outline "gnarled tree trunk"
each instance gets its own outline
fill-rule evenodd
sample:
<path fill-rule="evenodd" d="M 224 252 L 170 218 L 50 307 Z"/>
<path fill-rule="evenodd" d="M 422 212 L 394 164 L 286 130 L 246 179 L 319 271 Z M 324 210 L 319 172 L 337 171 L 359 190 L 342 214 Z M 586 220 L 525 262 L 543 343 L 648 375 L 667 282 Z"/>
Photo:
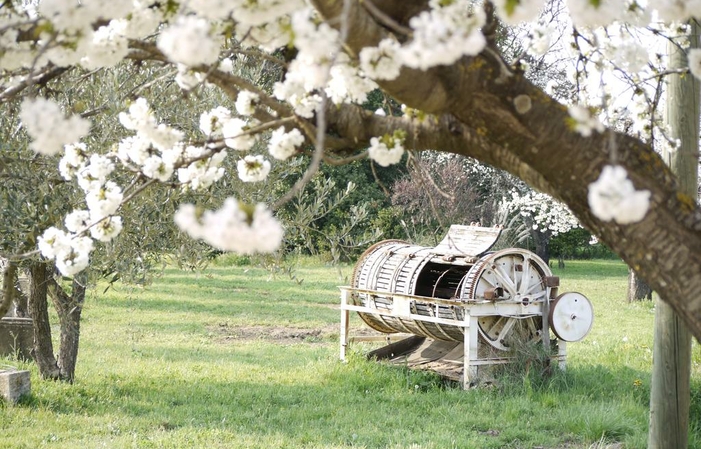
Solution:
<path fill-rule="evenodd" d="M 15 287 L 14 289 L 17 267 L 14 263 L 7 261 L 2 271 L 3 281 L 2 297 L 0 297 L 0 318 L 4 317 L 8 312 L 13 304 L 15 293 Z"/>
<path fill-rule="evenodd" d="M 66 293 L 47 268 L 46 264 L 39 262 L 32 262 L 30 269 L 30 285 L 29 308 L 34 325 L 34 348 L 32 352 L 41 374 L 43 378 L 74 382 L 79 343 L 80 327 L 80 319 L 85 295 L 86 275 L 82 274 L 75 277 L 73 281 L 71 294 Z M 59 319 L 60 332 L 58 360 L 54 354 L 48 312 L 48 297 L 51 297 Z"/>
<path fill-rule="evenodd" d="M 80 330 L 80 321 L 85 295 L 85 285 L 86 277 L 83 275 L 78 275 L 73 279 L 72 286 L 72 291 L 70 295 L 66 293 L 60 285 L 53 278 L 49 279 L 49 294 L 52 299 L 60 321 L 60 349 L 58 363 L 61 379 L 70 382 L 74 382 L 79 344 Z"/>
<path fill-rule="evenodd" d="M 32 350 L 32 355 L 39 369 L 41 376 L 46 379 L 60 379 L 60 372 L 55 356 L 51 336 L 51 330 L 48 312 L 47 287 L 49 274 L 45 263 L 36 261 L 32 261 L 30 265 L 30 280 L 29 311 L 33 320 L 34 332 L 34 346 Z"/>

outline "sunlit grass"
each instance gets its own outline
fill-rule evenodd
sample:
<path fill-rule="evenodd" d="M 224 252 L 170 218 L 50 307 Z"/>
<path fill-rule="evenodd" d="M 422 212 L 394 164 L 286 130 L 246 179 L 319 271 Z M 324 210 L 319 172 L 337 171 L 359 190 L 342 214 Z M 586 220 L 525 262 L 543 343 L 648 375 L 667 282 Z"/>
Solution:
<path fill-rule="evenodd" d="M 493 387 L 463 391 L 445 383 L 434 375 L 366 361 L 362 355 L 370 347 L 359 344 L 352 346 L 348 363 L 338 362 L 338 285 L 345 284 L 351 267 L 336 268 L 303 259 L 294 271 L 297 281 L 250 266 L 217 264 L 198 274 L 170 269 L 147 290 L 118 285 L 103 294 L 104 285 L 92 292 L 85 306 L 76 384 L 70 385 L 39 380 L 34 366 L 8 360 L 0 361 L 32 370 L 32 395 L 15 406 L 0 405 L 0 448 L 54 448 L 426 448 L 587 448 L 592 444 L 622 442 L 626 448 L 645 447 L 647 433 L 653 311 L 652 303 L 625 303 L 626 269 L 619 261 L 569 262 L 565 270 L 554 270 L 561 278 L 561 291 L 580 291 L 590 298 L 595 308 L 595 322 L 591 334 L 582 342 L 568 345 L 568 369 L 546 380 L 514 371 Z M 691 447 L 701 444 L 698 412 L 692 415 Z M 699 350 L 694 348 L 694 392 L 699 388 Z M 697 392 L 691 396 L 694 410 L 701 408 L 701 399 Z M 357 316 L 352 326 L 361 327 Z"/>

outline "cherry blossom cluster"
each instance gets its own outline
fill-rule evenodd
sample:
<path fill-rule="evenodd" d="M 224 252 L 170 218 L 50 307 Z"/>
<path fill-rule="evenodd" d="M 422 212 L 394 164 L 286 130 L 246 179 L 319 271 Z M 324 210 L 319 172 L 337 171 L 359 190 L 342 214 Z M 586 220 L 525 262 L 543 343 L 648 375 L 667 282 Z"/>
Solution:
<path fill-rule="evenodd" d="M 30 146 L 35 152 L 46 155 L 53 155 L 59 153 L 65 145 L 77 142 L 90 131 L 90 121 L 74 115 L 66 118 L 58 104 L 50 100 L 42 98 L 27 99 L 23 100 L 21 105 L 20 118 L 27 132 L 32 139 Z"/>
<path fill-rule="evenodd" d="M 45 258 L 54 259 L 56 266 L 63 275 L 71 276 L 85 269 L 89 263 L 89 256 L 94 246 L 93 239 L 103 242 L 109 242 L 120 234 L 122 227 L 122 220 L 120 216 L 115 215 L 123 199 L 122 189 L 114 182 L 107 179 L 116 167 L 110 157 L 97 154 L 88 155 L 85 143 L 65 145 L 65 152 L 59 164 L 60 173 L 65 180 L 76 178 L 85 195 L 87 210 L 80 209 L 72 211 L 65 217 L 64 224 L 68 232 L 54 227 L 48 228 L 39 239 L 39 250 Z"/>
<path fill-rule="evenodd" d="M 122 229 L 121 217 L 115 215 L 124 198 L 120 187 L 108 178 L 117 166 L 158 182 L 177 182 L 189 189 L 206 189 L 224 175 L 223 162 L 230 152 L 241 156 L 236 169 L 243 182 L 264 182 L 272 167 L 263 155 L 246 154 L 265 145 L 271 157 L 283 162 L 301 151 L 306 135 L 288 124 L 273 130 L 265 144 L 261 124 L 254 118 L 260 109 L 275 117 L 278 113 L 265 109 L 266 100 L 281 100 L 300 118 L 313 119 L 325 96 L 332 104 L 363 103 L 379 82 L 396 79 L 404 68 L 425 70 L 483 52 L 486 42 L 481 30 L 486 18 L 481 5 L 470 0 L 429 0 L 429 8 L 409 20 L 410 31 L 388 27 L 388 37 L 352 56 L 343 51 L 340 32 L 324 21 L 304 0 L 190 0 L 186 2 L 153 2 L 142 0 L 44 0 L 25 3 L 24 9 L 0 8 L 0 70 L 3 76 L 1 92 L 27 81 L 20 75 L 49 68 L 78 65 L 90 70 L 112 67 L 129 56 L 131 40 L 151 37 L 158 51 L 178 69 L 174 79 L 182 89 L 191 90 L 205 83 L 211 70 L 231 71 L 231 53 L 224 52 L 228 37 L 235 37 L 240 45 L 270 52 L 285 46 L 296 48 L 296 57 L 286 65 L 284 78 L 273 86 L 271 95 L 241 89 L 235 102 L 235 114 L 224 106 L 202 113 L 199 123 L 205 142 L 188 141 L 184 132 L 158 121 L 145 99 L 138 98 L 119 117 L 120 123 L 134 134 L 121 140 L 110 155 L 92 154 L 80 140 L 90 133 L 90 122 L 78 116 L 67 117 L 56 102 L 38 97 L 21 103 L 20 119 L 35 152 L 52 156 L 65 149 L 58 171 L 67 180 L 75 179 L 85 194 L 87 209 L 71 212 L 64 221 L 66 231 L 50 227 L 38 241 L 43 256 L 54 259 L 63 274 L 74 274 L 87 266 L 94 240 L 111 241 Z M 572 128 L 585 137 L 604 130 L 602 119 L 591 112 L 597 109 L 610 122 L 629 117 L 637 127 L 646 110 L 644 80 L 654 75 L 652 58 L 636 33 L 658 19 L 680 23 L 701 15 L 698 1 L 566 0 L 574 40 L 561 48 L 582 65 L 571 67 L 571 77 L 585 92 L 569 110 Z M 219 211 L 198 213 L 193 205 L 182 206 L 175 219 L 183 231 L 222 249 L 247 253 L 276 250 L 282 240 L 282 227 L 262 204 L 251 208 L 230 198 Z M 625 224 L 640 220 L 649 207 L 649 191 L 636 191 L 622 166 L 606 166 L 599 180 L 589 186 L 589 203 L 596 217 Z M 561 207 L 534 194 L 514 197 L 510 202 L 523 213 L 528 213 L 539 227 L 557 233 L 575 225 Z M 399 132 L 371 139 L 368 156 L 383 167 L 400 162 L 405 149 L 405 135 Z M 496 12 L 506 24 L 536 21 L 545 0 L 495 0 Z M 552 50 L 554 27 L 534 22 L 528 32 L 529 51 L 539 54 Z M 624 70 L 636 87 L 624 107 L 615 104 L 617 94 L 606 80 L 609 73 Z M 701 50 L 690 50 L 688 56 L 690 73 L 701 78 Z M 24 35 L 38 36 L 35 41 L 23 40 Z M 639 126 L 641 135 L 652 127 Z"/>
<path fill-rule="evenodd" d="M 574 105 L 569 107 L 568 111 L 573 123 L 573 130 L 585 137 L 591 136 L 594 131 L 601 133 L 605 130 L 603 123 L 596 117 L 592 115 L 592 111 L 588 108 L 578 105 Z"/>
<path fill-rule="evenodd" d="M 370 77 L 376 79 L 395 79 L 399 74 L 402 66 L 425 70 L 435 66 L 452 64 L 463 56 L 476 55 L 485 48 L 486 40 L 480 30 L 486 19 L 482 9 L 472 7 L 471 2 L 464 0 L 445 1 L 430 0 L 431 9 L 423 12 L 412 18 L 409 23 L 413 33 L 412 39 L 401 46 L 393 37 L 385 39 L 375 47 L 364 48 L 359 55 L 361 68 Z"/>
<path fill-rule="evenodd" d="M 205 211 L 199 214 L 195 206 L 191 204 L 181 205 L 174 218 L 177 225 L 192 238 L 201 239 L 214 247 L 227 251 L 232 251 L 241 254 L 251 254 L 259 252 L 272 252 L 278 249 L 281 244 L 284 232 L 283 227 L 264 204 L 260 203 L 253 207 L 244 205 L 233 198 L 228 198 L 218 211 Z"/>
<path fill-rule="evenodd" d="M 592 213 L 598 218 L 605 221 L 613 220 L 620 224 L 630 224 L 642 220 L 650 207 L 650 192 L 646 190 L 636 190 L 625 169 L 619 165 L 608 165 L 603 168 L 597 181 L 589 185 L 588 200 Z"/>
<path fill-rule="evenodd" d="M 527 217 L 532 224 L 534 230 L 549 233 L 554 236 L 563 233 L 580 226 L 579 222 L 566 205 L 541 192 L 530 191 L 524 194 L 514 191 L 509 199 L 503 201 L 500 207 L 506 210 L 518 212 L 521 216 Z"/>
<path fill-rule="evenodd" d="M 380 138 L 376 137 L 371 138 L 370 142 L 370 146 L 368 150 L 368 156 L 378 164 L 384 167 L 398 163 L 401 159 L 405 151 L 404 146 L 403 147 L 406 134 L 403 130 L 396 130 L 393 135 L 385 135 Z"/>

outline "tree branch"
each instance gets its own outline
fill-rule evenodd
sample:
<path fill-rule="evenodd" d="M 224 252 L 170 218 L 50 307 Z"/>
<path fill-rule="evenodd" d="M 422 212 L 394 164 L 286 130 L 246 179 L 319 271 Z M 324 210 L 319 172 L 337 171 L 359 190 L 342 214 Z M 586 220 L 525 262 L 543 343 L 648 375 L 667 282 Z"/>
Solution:
<path fill-rule="evenodd" d="M 512 173 L 536 188 L 552 195 L 566 203 L 582 223 L 618 254 L 668 302 L 690 327 L 697 338 L 701 337 L 701 260 L 701 213 L 694 199 L 678 191 L 674 176 L 650 146 L 637 139 L 614 131 L 583 137 L 569 128 L 567 108 L 554 100 L 520 74 L 496 81 L 501 69 L 495 58 L 479 55 L 462 59 L 451 66 L 434 69 L 423 72 L 404 69 L 396 80 L 380 83 L 384 90 L 406 105 L 436 115 L 436 123 L 413 125 L 404 124 L 403 128 L 416 128 L 415 138 L 408 132 L 406 148 L 424 147 L 429 142 L 436 144 L 433 149 L 471 156 Z M 611 162 L 609 136 L 616 148 L 618 163 L 626 169 L 636 189 L 651 191 L 651 207 L 643 221 L 628 225 L 602 221 L 593 215 L 588 204 L 588 186 L 597 179 L 603 167 Z M 351 33 L 346 43 L 356 55 L 364 46 L 375 46 L 387 33 L 364 8 L 356 6 L 349 14 Z M 341 14 L 339 2 L 331 0 L 314 0 L 314 4 L 330 24 Z M 371 124 L 370 130 L 359 135 L 365 135 L 389 124 L 380 119 L 362 116 L 356 122 Z M 334 127 L 341 136 L 352 136 L 347 131 L 359 131 L 357 126 L 340 126 L 344 121 L 353 122 L 350 118 L 339 116 Z M 422 139 L 422 129 L 429 126 L 439 135 Z M 523 99 L 530 107 L 516 109 L 515 98 Z"/>

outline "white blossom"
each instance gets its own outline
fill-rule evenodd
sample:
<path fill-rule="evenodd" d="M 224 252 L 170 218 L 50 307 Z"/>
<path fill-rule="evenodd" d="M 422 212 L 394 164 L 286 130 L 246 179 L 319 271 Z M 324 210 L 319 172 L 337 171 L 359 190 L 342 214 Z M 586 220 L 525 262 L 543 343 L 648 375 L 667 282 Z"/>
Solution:
<path fill-rule="evenodd" d="M 147 177 L 156 179 L 162 182 L 168 181 L 174 172 L 174 164 L 171 162 L 167 162 L 162 158 L 153 154 L 145 160 L 142 167 L 142 173 Z"/>
<path fill-rule="evenodd" d="M 107 177 L 112 173 L 115 168 L 114 164 L 110 158 L 102 155 L 92 154 L 89 160 L 89 163 L 83 166 L 77 173 L 78 182 L 81 188 L 86 192 L 92 190 L 98 189 L 107 182 Z"/>
<path fill-rule="evenodd" d="M 553 27 L 540 24 L 537 24 L 532 27 L 529 33 L 526 43 L 526 47 L 528 48 L 529 52 L 535 55 L 544 55 L 550 48 L 555 29 Z"/>
<path fill-rule="evenodd" d="M 330 26 L 325 22 L 318 22 L 313 16 L 313 11 L 309 8 L 297 11 L 292 14 L 291 24 L 294 35 L 294 44 L 300 53 L 313 60 L 319 61 L 328 57 L 338 50 L 339 42 L 339 32 Z"/>
<path fill-rule="evenodd" d="M 701 3 L 697 0 L 648 0 L 649 7 L 656 9 L 661 19 L 667 22 L 684 22 L 695 17 L 698 18 L 701 16 Z"/>
<path fill-rule="evenodd" d="M 154 147 L 161 151 L 167 150 L 175 146 L 180 143 L 184 136 L 183 132 L 164 124 L 159 124 L 153 128 L 148 128 L 141 130 L 145 138 L 149 140 Z"/>
<path fill-rule="evenodd" d="M 370 146 L 368 150 L 368 154 L 370 158 L 383 167 L 398 163 L 401 159 L 404 153 L 403 143 L 398 139 L 390 139 L 393 141 L 388 145 L 385 139 L 380 139 L 374 136 L 370 141 Z"/>
<path fill-rule="evenodd" d="M 146 99 L 141 96 L 129 105 L 128 112 L 121 112 L 118 116 L 120 123 L 127 129 L 135 131 L 146 128 L 156 126 L 156 121 Z"/>
<path fill-rule="evenodd" d="M 248 155 L 237 162 L 238 177 L 244 182 L 253 182 L 264 181 L 267 177 L 271 168 L 271 164 L 260 155 Z"/>
<path fill-rule="evenodd" d="M 95 239 L 104 242 L 108 242 L 118 236 L 122 229 L 122 218 L 119 216 L 109 216 L 101 219 L 90 228 L 91 236 Z"/>
<path fill-rule="evenodd" d="M 55 227 L 48 227 L 38 239 L 38 247 L 42 255 L 48 259 L 52 259 L 56 257 L 56 254 L 70 250 L 71 244 L 70 242 L 71 236 L 65 232 Z"/>
<path fill-rule="evenodd" d="M 567 0 L 567 5 L 570 11 L 570 15 L 575 26 L 580 27 L 597 27 L 609 25 L 621 17 L 624 13 L 627 6 L 625 0 L 599 0 L 595 2 L 590 0 Z"/>
<path fill-rule="evenodd" d="M 306 6 L 304 0 L 257 0 L 255 1 L 250 1 L 236 2 L 238 3 L 233 12 L 234 19 L 242 24 L 255 26 L 275 21 L 281 17 Z"/>
<path fill-rule="evenodd" d="M 300 146 L 304 141 L 304 137 L 298 129 L 294 128 L 289 132 L 286 133 L 284 127 L 280 127 L 273 132 L 268 144 L 268 152 L 275 158 L 281 160 L 285 160 L 295 154 L 298 146 Z"/>
<path fill-rule="evenodd" d="M 55 259 L 56 268 L 65 276 L 72 276 L 84 270 L 89 264 L 89 255 L 93 248 L 93 240 L 88 237 L 81 237 L 73 236 L 70 241 L 71 245 L 69 250 L 58 252 Z"/>
<path fill-rule="evenodd" d="M 524 194 L 514 190 L 511 195 L 510 199 L 502 201 L 499 207 L 505 210 L 518 212 L 522 216 L 528 219 L 534 229 L 555 236 L 580 226 L 578 220 L 571 212 L 567 206 L 548 195 L 540 192 L 530 191 Z"/>
<path fill-rule="evenodd" d="M 127 38 L 136 39 L 140 39 L 152 34 L 163 20 L 163 14 L 159 8 L 151 8 L 148 2 L 135 2 L 135 8 L 130 15 L 128 19 L 119 19 L 125 23 L 123 29 L 123 33 Z"/>
<path fill-rule="evenodd" d="M 506 23 L 510 25 L 517 25 L 522 22 L 528 22 L 536 19 L 538 16 L 544 4 L 544 0 L 496 0 L 494 3 L 499 17 Z"/>
<path fill-rule="evenodd" d="M 330 77 L 326 89 L 326 93 L 334 104 L 349 103 L 358 103 L 362 104 L 366 101 L 368 93 L 378 87 L 374 82 L 362 75 L 357 68 L 353 67 L 349 64 L 348 57 L 344 54 L 339 56 L 337 62 L 330 70 Z"/>
<path fill-rule="evenodd" d="M 121 140 L 118 145 L 117 154 L 118 158 L 125 164 L 135 164 L 138 166 L 142 166 L 150 155 L 150 150 L 151 146 L 148 140 L 145 139 L 143 135 L 138 135 L 128 137 Z"/>
<path fill-rule="evenodd" d="M 85 51 L 85 55 L 81 60 L 80 64 L 84 67 L 89 70 L 106 67 L 113 67 L 126 57 L 128 53 L 128 41 L 124 34 L 125 23 L 121 21 L 116 21 L 112 20 L 107 26 L 101 26 L 92 34 L 92 38 L 86 47 Z"/>
<path fill-rule="evenodd" d="M 650 192 L 646 190 L 636 190 L 624 167 L 617 165 L 606 165 L 597 180 L 589 185 L 588 194 L 588 202 L 592 212 L 596 217 L 604 221 L 613 220 L 620 224 L 628 224 L 637 222 L 643 219 L 649 208 Z"/>
<path fill-rule="evenodd" d="M 212 64 L 218 60 L 220 45 L 210 34 L 210 22 L 197 16 L 179 16 L 176 21 L 163 31 L 157 39 L 157 46 L 172 62 L 181 63 L 191 67 L 205 64 Z"/>
<path fill-rule="evenodd" d="M 112 181 L 107 181 L 105 185 L 97 189 L 86 192 L 86 200 L 92 219 L 97 220 L 110 215 L 114 214 L 121 204 L 123 197 L 121 189 L 117 184 Z"/>
<path fill-rule="evenodd" d="M 395 39 L 387 38 L 380 41 L 378 47 L 366 47 L 361 50 L 359 56 L 360 66 L 366 75 L 374 79 L 387 80 L 395 79 L 400 73 L 401 66 L 400 45 Z"/>
<path fill-rule="evenodd" d="M 77 143 L 75 144 L 69 144 L 64 146 L 64 155 L 59 162 L 59 171 L 64 180 L 70 180 L 84 167 L 87 160 L 87 146 L 83 143 Z"/>
<path fill-rule="evenodd" d="M 240 115 L 249 116 L 253 115 L 255 111 L 255 106 L 258 102 L 260 98 L 258 94 L 256 93 L 245 90 L 241 90 L 238 95 L 235 103 L 235 107 L 237 111 Z"/>
<path fill-rule="evenodd" d="M 227 155 L 226 151 L 220 151 L 208 157 L 202 157 L 209 154 L 208 150 L 202 147 L 188 146 L 183 153 L 186 160 L 199 159 L 189 164 L 187 167 L 179 168 L 177 173 L 179 181 L 185 186 L 195 190 L 208 188 L 210 186 L 224 175 L 225 171 L 220 165 Z"/>
<path fill-rule="evenodd" d="M 434 66 L 451 64 L 464 56 L 472 56 L 481 52 L 486 47 L 486 40 L 480 29 L 484 24 L 486 20 L 485 14 L 481 8 L 475 8 L 472 13 L 468 15 L 469 2 L 465 0 L 456 0 L 444 6 L 439 0 L 430 1 L 432 7 L 431 11 L 424 11 L 410 19 L 409 24 L 414 31 L 413 38 L 401 48 L 401 55 L 404 65 L 421 70 L 425 70 Z"/>
<path fill-rule="evenodd" d="M 83 232 L 90 226 L 91 222 L 90 215 L 89 211 L 85 210 L 74 210 L 65 217 L 64 222 L 67 229 L 71 232 L 78 234 Z"/>
<path fill-rule="evenodd" d="M 64 0 L 42 0 L 38 5 L 37 10 L 44 18 L 48 19 L 57 30 L 68 33 L 75 33 L 90 29 L 90 25 L 100 17 L 100 10 L 88 2 L 83 8 Z"/>
<path fill-rule="evenodd" d="M 207 136 L 211 138 L 222 138 L 222 132 L 223 124 L 231 118 L 231 112 L 226 107 L 219 106 L 207 112 L 202 113 L 199 120 L 199 126 L 201 131 Z"/>
<path fill-rule="evenodd" d="M 247 131 L 248 127 L 246 122 L 238 118 L 232 118 L 223 123 L 222 128 L 222 133 L 226 145 L 231 148 L 236 150 L 245 151 L 249 150 L 254 144 L 256 140 L 256 136 L 252 134 L 243 134 Z"/>
<path fill-rule="evenodd" d="M 234 63 L 232 59 L 230 58 L 225 58 L 220 61 L 218 68 L 221 71 L 229 73 L 233 72 L 234 68 Z"/>
<path fill-rule="evenodd" d="M 65 118 L 58 103 L 40 97 L 35 99 L 27 98 L 22 101 L 20 115 L 23 125 L 32 139 L 30 146 L 35 152 L 47 155 L 53 155 L 60 152 L 64 145 L 75 143 L 88 134 L 90 127 L 89 121 L 75 115 Z"/>
<path fill-rule="evenodd" d="M 183 90 L 188 91 L 199 85 L 204 79 L 204 76 L 200 73 L 189 69 L 189 67 L 183 64 L 178 64 L 178 70 L 175 79 L 176 84 Z"/>
<path fill-rule="evenodd" d="M 232 251 L 241 254 L 266 253 L 272 252 L 279 248 L 283 237 L 284 231 L 281 225 L 264 204 L 257 204 L 255 208 L 243 206 L 234 198 L 228 198 L 220 209 L 216 211 L 206 211 L 199 217 L 194 205 L 190 204 L 181 205 L 174 218 L 178 227 L 195 239 L 201 239 L 216 248 L 226 251 Z"/>
<path fill-rule="evenodd" d="M 630 72 L 638 72 L 645 68 L 649 61 L 649 55 L 647 50 L 641 43 L 631 40 L 627 40 L 616 45 L 614 53 L 614 61 L 616 65 Z"/>
<path fill-rule="evenodd" d="M 604 125 L 596 117 L 592 116 L 591 112 L 588 108 L 578 105 L 573 105 L 568 108 L 569 115 L 574 120 L 574 130 L 585 137 L 591 136 L 594 130 L 601 133 L 605 130 Z"/>
<path fill-rule="evenodd" d="M 234 8 L 240 2 L 233 2 L 230 0 L 190 0 L 186 1 L 187 7 L 196 12 L 200 16 L 204 17 L 211 20 L 221 20 L 229 18 Z"/>
<path fill-rule="evenodd" d="M 275 20 L 259 25 L 248 27 L 239 24 L 236 29 L 236 36 L 243 45 L 247 45 L 256 46 L 261 49 L 268 52 L 272 52 L 281 47 L 291 44 L 293 37 L 291 26 L 290 16 L 282 16 Z"/>

